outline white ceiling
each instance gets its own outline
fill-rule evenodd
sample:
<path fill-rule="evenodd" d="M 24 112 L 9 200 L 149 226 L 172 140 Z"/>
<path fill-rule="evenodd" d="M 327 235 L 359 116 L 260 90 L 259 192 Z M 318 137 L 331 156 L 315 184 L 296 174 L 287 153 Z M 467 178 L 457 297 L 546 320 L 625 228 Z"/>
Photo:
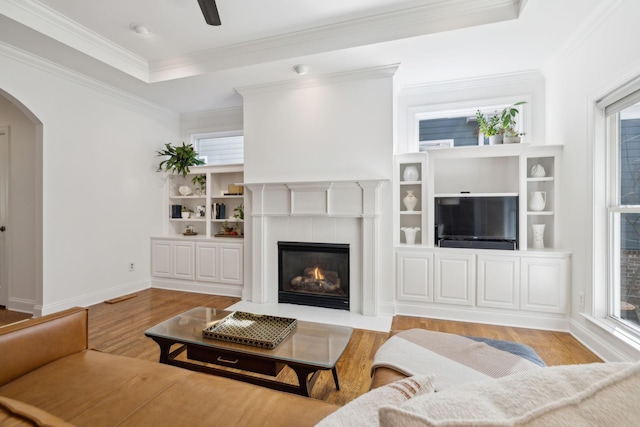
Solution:
<path fill-rule="evenodd" d="M 303 63 L 310 66 L 310 76 L 389 64 L 401 63 L 396 80 L 401 85 L 413 85 L 496 74 L 543 69 L 546 63 L 567 50 L 605 8 L 608 0 L 248 0 L 216 0 L 223 25 L 218 27 L 205 25 L 197 0 L 0 0 L 0 41 L 33 53 L 170 109 L 182 113 L 240 106 L 243 101 L 233 88 L 298 78 L 292 70 L 293 65 Z M 131 30 L 131 24 L 142 24 L 150 30 L 150 35 L 140 35 Z"/>

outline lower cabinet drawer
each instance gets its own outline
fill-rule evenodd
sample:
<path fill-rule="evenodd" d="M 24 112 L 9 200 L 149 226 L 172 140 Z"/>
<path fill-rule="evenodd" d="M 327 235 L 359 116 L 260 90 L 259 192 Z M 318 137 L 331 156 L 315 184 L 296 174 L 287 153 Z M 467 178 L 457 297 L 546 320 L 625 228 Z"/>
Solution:
<path fill-rule="evenodd" d="M 208 349 L 204 349 L 197 347 L 187 346 L 187 356 L 189 359 L 221 366 L 243 370 L 266 375 L 275 376 L 282 370 L 285 365 L 284 363 L 259 359 L 239 355 L 222 351 Z"/>

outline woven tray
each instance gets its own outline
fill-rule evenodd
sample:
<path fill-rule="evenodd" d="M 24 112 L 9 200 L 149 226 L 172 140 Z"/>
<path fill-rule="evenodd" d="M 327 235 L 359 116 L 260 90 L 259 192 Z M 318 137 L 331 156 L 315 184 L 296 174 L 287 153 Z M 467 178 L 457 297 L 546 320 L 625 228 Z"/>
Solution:
<path fill-rule="evenodd" d="M 255 314 L 237 311 L 228 316 L 220 322 L 205 328 L 203 331 L 203 338 L 213 339 L 232 342 L 257 347 L 271 349 L 275 348 L 297 325 L 297 319 Z"/>

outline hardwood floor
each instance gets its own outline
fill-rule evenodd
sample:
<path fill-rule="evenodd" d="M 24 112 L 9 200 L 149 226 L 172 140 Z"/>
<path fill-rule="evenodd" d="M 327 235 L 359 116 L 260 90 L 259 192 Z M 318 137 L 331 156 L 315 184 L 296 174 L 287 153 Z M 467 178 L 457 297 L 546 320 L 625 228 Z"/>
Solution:
<path fill-rule="evenodd" d="M 155 289 L 150 289 L 135 293 L 136 297 L 113 304 L 102 303 L 89 307 L 89 347 L 102 351 L 157 362 L 160 348 L 152 340 L 144 336 L 144 331 L 160 322 L 197 306 L 225 308 L 237 302 L 237 298 Z M 565 333 L 420 318 L 404 316 L 395 316 L 391 329 L 398 330 L 420 328 L 453 333 L 514 341 L 526 344 L 532 347 L 548 365 L 587 363 L 600 360 L 570 335 Z M 312 392 L 312 397 L 343 405 L 367 391 L 370 383 L 370 371 L 373 355 L 386 339 L 387 333 L 355 329 L 352 338 L 337 366 L 341 385 L 341 391 L 336 391 L 330 371 L 322 372 Z M 297 385 L 295 374 L 289 368 L 285 368 L 276 379 Z"/>

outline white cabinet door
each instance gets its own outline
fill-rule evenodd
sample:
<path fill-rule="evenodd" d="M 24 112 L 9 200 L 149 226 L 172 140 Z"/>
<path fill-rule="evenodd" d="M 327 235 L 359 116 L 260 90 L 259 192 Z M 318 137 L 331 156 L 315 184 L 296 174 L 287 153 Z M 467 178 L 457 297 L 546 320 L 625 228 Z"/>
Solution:
<path fill-rule="evenodd" d="M 562 313 L 566 313 L 568 273 L 568 258 L 523 257 L 521 263 L 521 283 L 522 287 L 521 294 L 521 309 L 541 312 Z"/>
<path fill-rule="evenodd" d="M 477 275 L 477 306 L 513 309 L 518 309 L 520 302 L 519 294 L 520 292 L 520 257 L 501 255 L 497 256 L 493 255 L 479 254 L 477 257 L 478 268 Z"/>
<path fill-rule="evenodd" d="M 172 246 L 172 242 L 168 241 L 159 241 L 156 240 L 152 241 L 151 274 L 156 277 L 173 277 Z"/>
<path fill-rule="evenodd" d="M 173 276 L 176 278 L 188 280 L 194 280 L 195 276 L 194 272 L 195 268 L 194 251 L 194 242 L 173 242 L 173 253 L 174 269 Z"/>
<path fill-rule="evenodd" d="M 243 284 L 243 245 L 233 244 L 222 244 L 219 246 L 220 256 L 220 282 L 230 284 Z"/>
<path fill-rule="evenodd" d="M 475 289 L 476 285 L 475 276 L 475 254 L 448 253 L 434 253 L 434 288 L 435 286 L 434 299 L 435 302 L 442 303 L 473 306 L 475 302 Z"/>
<path fill-rule="evenodd" d="M 396 269 L 397 273 L 398 299 L 408 301 L 412 301 L 433 302 L 433 253 L 429 252 L 424 252 L 404 250 L 397 251 L 397 264 Z"/>
<path fill-rule="evenodd" d="M 196 247 L 196 280 L 200 281 L 217 282 L 220 280 L 218 263 L 219 253 L 220 252 L 219 245 L 212 243 L 197 242 Z"/>

